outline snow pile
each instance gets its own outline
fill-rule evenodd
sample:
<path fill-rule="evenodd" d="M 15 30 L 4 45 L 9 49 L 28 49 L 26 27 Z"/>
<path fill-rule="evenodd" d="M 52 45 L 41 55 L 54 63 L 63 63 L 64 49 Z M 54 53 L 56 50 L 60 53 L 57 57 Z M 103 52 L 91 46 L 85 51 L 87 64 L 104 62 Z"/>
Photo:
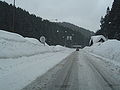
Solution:
<path fill-rule="evenodd" d="M 28 57 L 24 57 L 12 59 L 13 58 L 5 59 L 0 59 L 0 90 L 20 90 L 24 87 L 30 83 L 38 77 L 42 75 L 59 63 L 67 56 L 73 51 L 67 50 L 69 51 L 65 50 L 67 51 L 55 52 L 45 53 L 43 54 L 35 55 Z"/>
<path fill-rule="evenodd" d="M 96 35 L 98 36 L 93 36 L 92 35 L 91 40 L 93 40 L 93 43 L 97 43 L 101 38 L 105 41 L 106 41 L 106 38 L 102 35 Z"/>
<path fill-rule="evenodd" d="M 36 45 L 45 46 L 41 43 L 40 42 L 40 41 L 34 38 L 25 37 L 25 39 L 32 43 Z"/>
<path fill-rule="evenodd" d="M 68 49 L 68 48 L 58 45 L 54 46 L 50 46 L 52 51 L 56 52 L 61 51 Z"/>
<path fill-rule="evenodd" d="M 13 33 L 7 32 L 0 30 L 0 90 L 20 90 L 24 87 L 30 83 L 38 77 L 42 75 L 48 71 L 48 70 L 52 68 L 60 62 L 67 56 L 71 53 L 73 52 L 73 50 L 67 49 L 61 46 L 51 46 L 45 45 L 47 46 L 42 45 L 39 41 L 33 38 L 25 38 L 20 35 Z"/>
<path fill-rule="evenodd" d="M 19 42 L 17 41 L 21 42 L 25 42 L 25 41 L 24 37 L 18 34 L 8 32 L 1 30 L 0 31 L 0 41 L 2 39 L 10 41 L 14 41 Z"/>
<path fill-rule="evenodd" d="M 92 36 L 89 43 L 91 45 L 92 42 L 94 44 L 100 42 L 101 38 L 103 41 L 106 41 L 106 38 L 102 35 L 98 35 L 96 36 Z"/>
<path fill-rule="evenodd" d="M 50 50 L 48 45 L 45 46 L 36 39 L 32 38 L 25 38 L 20 35 L 13 33 L 8 32 L 0 30 L 0 58 L 17 58 L 23 56 L 29 56 L 45 52 L 48 52 Z"/>
<path fill-rule="evenodd" d="M 55 52 L 64 50 L 65 48 L 59 45 L 55 46 L 50 46 L 46 44 L 45 45 L 45 46 L 40 42 L 36 39 L 34 38 L 29 38 L 27 37 L 25 38 L 18 34 L 8 32 L 0 30 L 0 58 L 18 58 L 22 56 L 30 56 L 42 53 L 49 52 Z"/>
<path fill-rule="evenodd" d="M 111 60 L 116 60 L 114 61 L 120 62 L 120 41 L 116 40 L 109 40 L 103 43 L 97 43 L 90 47 L 87 47 L 83 49 L 89 51 L 93 53 L 101 56 L 107 58 Z"/>

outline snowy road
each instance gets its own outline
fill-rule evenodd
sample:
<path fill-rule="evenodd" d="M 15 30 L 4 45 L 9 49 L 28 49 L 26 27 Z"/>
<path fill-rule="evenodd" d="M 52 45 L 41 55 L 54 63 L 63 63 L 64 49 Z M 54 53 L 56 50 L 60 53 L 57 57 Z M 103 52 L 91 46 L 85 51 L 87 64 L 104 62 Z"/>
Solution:
<path fill-rule="evenodd" d="M 97 57 L 87 53 L 82 50 L 78 52 L 73 52 L 71 55 L 66 58 L 53 68 L 50 70 L 45 74 L 41 77 L 39 77 L 34 81 L 30 84 L 24 88 L 22 89 L 25 90 L 120 90 L 120 83 L 119 79 L 114 76 L 116 75 L 113 75 L 110 69 L 104 61 Z"/>

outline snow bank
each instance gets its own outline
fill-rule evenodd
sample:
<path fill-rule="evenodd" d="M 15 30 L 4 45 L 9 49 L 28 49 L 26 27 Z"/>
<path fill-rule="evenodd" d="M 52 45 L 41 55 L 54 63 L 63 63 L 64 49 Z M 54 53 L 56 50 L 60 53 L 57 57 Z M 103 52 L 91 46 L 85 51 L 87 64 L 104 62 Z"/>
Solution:
<path fill-rule="evenodd" d="M 36 45 L 45 46 L 41 43 L 40 42 L 40 41 L 34 38 L 25 37 L 25 39 L 32 43 Z"/>
<path fill-rule="evenodd" d="M 54 46 L 50 46 L 51 50 L 55 52 L 62 51 L 68 49 L 68 48 L 58 45 Z"/>
<path fill-rule="evenodd" d="M 85 47 L 84 50 L 86 50 L 98 55 L 102 56 L 111 60 L 114 60 L 120 63 L 120 41 L 116 40 L 109 40 L 103 43 L 99 43 L 92 45 L 94 46 L 89 47 Z"/>
<path fill-rule="evenodd" d="M 8 32 L 0 30 L 0 58 L 18 58 L 24 56 L 30 56 L 42 53 L 49 52 L 61 51 L 65 49 L 66 48 L 62 48 L 64 47 L 58 45 L 56 46 L 50 46 L 46 44 L 45 46 L 40 42 L 36 39 L 34 38 L 27 38 L 29 37 L 24 38 L 24 37 L 18 34 Z"/>
<path fill-rule="evenodd" d="M 2 39 L 10 41 L 14 41 L 19 42 L 17 41 L 21 42 L 24 42 L 25 41 L 24 37 L 18 34 L 14 33 L 6 32 L 7 31 L 0 30 L 0 41 Z"/>
<path fill-rule="evenodd" d="M 0 90 L 20 90 L 27 85 L 37 78 L 37 77 L 42 75 L 48 71 L 48 70 L 52 68 L 60 62 L 67 56 L 72 52 L 74 50 L 66 49 L 63 47 L 58 45 L 56 46 L 51 46 L 45 45 L 47 46 L 42 45 L 39 41 L 33 38 L 25 38 L 20 35 L 13 33 L 7 32 L 0 30 Z"/>
<path fill-rule="evenodd" d="M 24 87 L 30 83 L 38 77 L 39 77 L 45 73 L 50 69 L 52 68 L 59 63 L 67 56 L 73 51 L 66 50 L 66 51 L 57 52 L 53 52 L 41 54 L 28 57 L 24 57 L 12 59 L 11 58 L 9 59 L 0 59 L 0 90 L 20 90 Z"/>
<path fill-rule="evenodd" d="M 106 41 L 106 38 L 102 35 L 98 35 L 96 36 L 92 36 L 91 39 L 93 42 L 93 43 L 97 43 L 101 38 L 105 41 Z"/>
<path fill-rule="evenodd" d="M 25 38 L 22 36 L 18 34 L 14 33 L 12 33 L 0 30 L 0 58 L 18 58 L 22 56 L 29 56 L 41 53 L 48 52 L 52 51 L 50 47 L 47 45 L 45 46 L 36 39 L 32 38 Z"/>
<path fill-rule="evenodd" d="M 95 44 L 99 42 L 105 42 L 106 40 L 106 38 L 102 35 L 98 35 L 96 36 L 92 36 L 90 40 L 89 45 L 91 45 Z"/>

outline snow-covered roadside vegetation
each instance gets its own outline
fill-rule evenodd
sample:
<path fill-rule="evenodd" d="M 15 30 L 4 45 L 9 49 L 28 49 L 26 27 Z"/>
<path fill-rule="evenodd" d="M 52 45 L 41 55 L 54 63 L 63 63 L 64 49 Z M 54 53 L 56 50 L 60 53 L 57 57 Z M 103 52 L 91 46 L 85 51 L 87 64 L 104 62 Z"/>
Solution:
<path fill-rule="evenodd" d="M 73 52 L 73 50 L 57 45 L 58 46 L 53 46 L 45 45 L 45 46 L 36 39 L 32 38 L 25 38 L 18 34 L 7 32 L 0 30 L 0 90 L 18 90 L 22 89 L 22 88 L 30 83 L 34 80 L 39 76 L 43 75 L 45 73 L 50 69 L 52 68 L 60 62 L 71 53 Z"/>

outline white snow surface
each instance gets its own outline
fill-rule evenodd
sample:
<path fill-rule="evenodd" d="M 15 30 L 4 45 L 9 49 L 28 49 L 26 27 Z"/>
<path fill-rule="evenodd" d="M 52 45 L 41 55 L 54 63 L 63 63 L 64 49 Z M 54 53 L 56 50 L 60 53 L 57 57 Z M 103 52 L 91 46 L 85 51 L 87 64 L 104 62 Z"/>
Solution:
<path fill-rule="evenodd" d="M 99 40 L 102 39 L 105 41 L 106 41 L 106 38 L 102 35 L 95 35 L 97 36 L 92 36 L 90 42 L 93 41 L 93 44 L 98 43 Z"/>
<path fill-rule="evenodd" d="M 40 41 L 34 38 L 25 37 L 25 39 L 32 43 L 36 45 L 44 46 Z"/>
<path fill-rule="evenodd" d="M 109 80 L 110 81 L 114 82 L 113 87 L 115 84 L 116 88 L 118 84 L 119 87 L 120 79 L 120 41 L 116 40 L 107 40 L 106 42 L 102 43 L 97 43 L 90 47 L 86 47 L 83 49 L 86 53 L 87 52 L 86 56 L 88 55 L 91 59 L 96 65 L 98 69 L 99 67 L 99 69 L 103 74 L 104 72 L 104 74 Z"/>
<path fill-rule="evenodd" d="M 18 34 L 8 32 L 0 30 L 0 90 L 19 90 L 21 89 L 30 83 L 34 80 L 39 76 L 43 75 L 45 73 L 50 69 L 52 68 L 60 62 L 71 53 L 74 51 L 72 50 L 58 45 L 56 46 L 51 46 L 45 45 L 47 46 L 42 45 L 39 41 L 33 38 L 25 38 Z"/>
<path fill-rule="evenodd" d="M 8 32 L 0 30 L 0 58 L 17 58 L 23 56 L 29 56 L 38 54 L 48 52 L 53 51 L 51 47 L 50 47 L 46 44 L 45 46 L 36 39 L 32 38 L 25 38 L 22 36 L 18 34 Z"/>
<path fill-rule="evenodd" d="M 21 42 L 25 42 L 25 41 L 24 37 L 18 34 L 14 33 L 7 32 L 2 30 L 0 30 L 0 39 L 2 39 L 10 41 Z"/>
<path fill-rule="evenodd" d="M 63 50 L 68 48 L 58 45 L 54 46 L 51 46 L 52 51 L 56 51 L 55 52 L 59 51 L 63 51 Z"/>
<path fill-rule="evenodd" d="M 95 54 L 99 55 L 105 58 L 109 58 L 107 59 L 120 63 L 120 41 L 116 40 L 107 40 L 106 42 L 102 43 L 97 43 L 90 47 L 85 47 L 84 50 L 88 51 Z"/>

